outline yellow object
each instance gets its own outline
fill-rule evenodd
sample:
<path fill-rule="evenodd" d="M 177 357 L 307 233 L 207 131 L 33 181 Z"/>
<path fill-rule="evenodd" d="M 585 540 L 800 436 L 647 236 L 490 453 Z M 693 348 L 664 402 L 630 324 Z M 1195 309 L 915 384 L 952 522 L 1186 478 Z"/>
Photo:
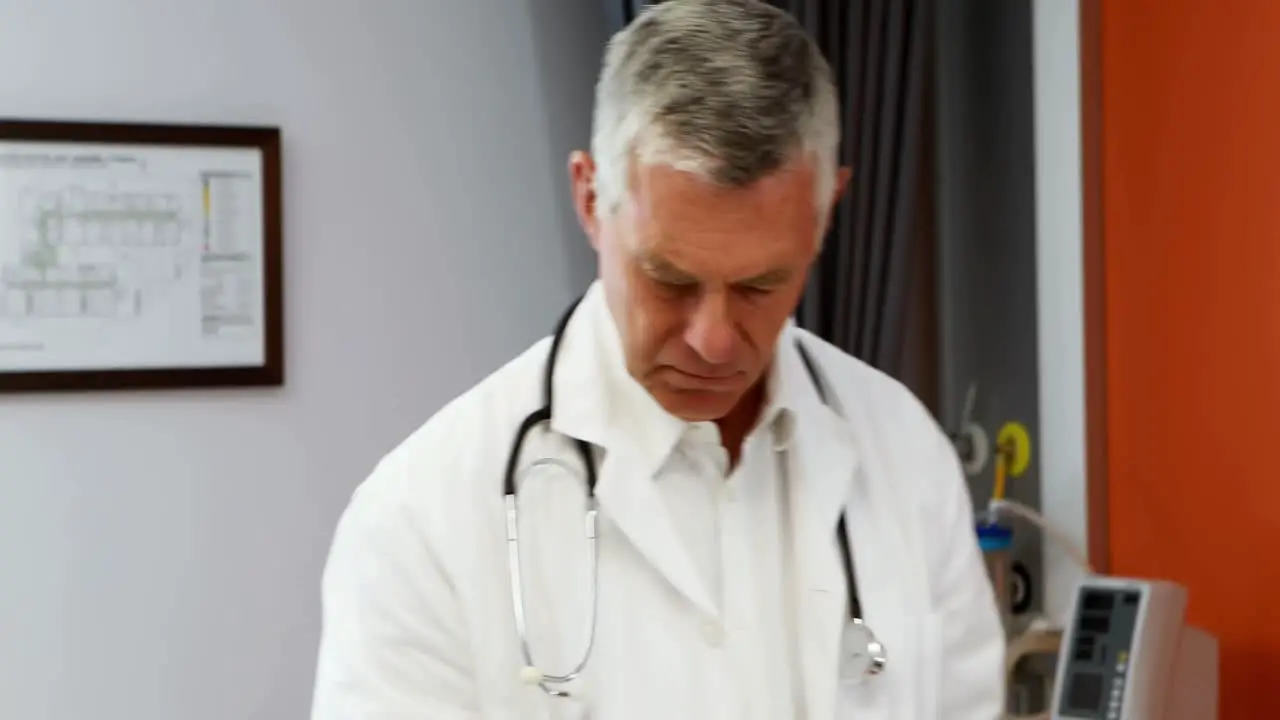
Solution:
<path fill-rule="evenodd" d="M 1025 473 L 1029 466 L 1031 453 L 1029 433 L 1022 424 L 1011 421 L 1002 426 L 997 436 L 995 458 L 993 500 L 1005 500 L 1008 479 L 1018 477 Z"/>
<path fill-rule="evenodd" d="M 1021 423 L 1009 421 L 999 431 L 996 444 L 999 454 L 1004 454 L 1008 462 L 1007 471 L 1010 476 L 1016 478 L 1024 474 L 1029 467 L 1031 456 L 1031 443 L 1028 431 Z"/>
<path fill-rule="evenodd" d="M 993 491 L 993 498 L 997 500 L 1002 500 L 1005 498 L 1007 479 L 1007 453 L 998 448 L 995 458 L 994 484 Z"/>

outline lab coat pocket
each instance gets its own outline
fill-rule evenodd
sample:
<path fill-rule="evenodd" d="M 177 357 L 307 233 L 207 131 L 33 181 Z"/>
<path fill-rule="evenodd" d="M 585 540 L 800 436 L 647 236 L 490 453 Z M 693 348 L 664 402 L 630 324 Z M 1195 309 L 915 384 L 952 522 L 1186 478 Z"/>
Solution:
<path fill-rule="evenodd" d="M 889 688 L 886 682 L 888 677 L 872 677 L 856 683 L 840 681 L 838 691 L 839 702 L 836 716 L 837 720 L 901 720 L 900 716 L 893 713 L 891 709 Z"/>
<path fill-rule="evenodd" d="M 589 720 L 590 716 L 587 709 L 587 703 L 572 699 L 560 699 L 554 704 L 551 716 L 552 720 Z"/>
<path fill-rule="evenodd" d="M 913 622 L 885 627 L 885 638 L 888 661 L 884 673 L 853 683 L 840 682 L 839 690 L 839 710 L 836 717 L 842 720 L 951 720 L 940 703 L 940 683 L 942 676 L 941 619 L 936 613 L 930 613 Z"/>
<path fill-rule="evenodd" d="M 529 685 L 521 688 L 518 698 L 512 705 L 510 709 L 512 720 L 589 720 L 588 701 L 578 696 L 562 697 L 552 697 L 536 686 Z M 570 692 L 581 692 L 580 685 Z"/>
<path fill-rule="evenodd" d="M 925 616 L 920 624 L 918 632 L 918 658 L 917 673 L 915 678 L 917 707 L 913 718 L 920 720 L 935 720 L 948 717 L 940 702 L 943 673 L 942 619 L 939 613 L 933 612 Z"/>
<path fill-rule="evenodd" d="M 590 715 L 587 702 L 577 698 L 552 697 L 540 691 L 541 697 L 533 706 L 526 707 L 524 712 L 513 717 L 519 720 L 589 720 Z"/>

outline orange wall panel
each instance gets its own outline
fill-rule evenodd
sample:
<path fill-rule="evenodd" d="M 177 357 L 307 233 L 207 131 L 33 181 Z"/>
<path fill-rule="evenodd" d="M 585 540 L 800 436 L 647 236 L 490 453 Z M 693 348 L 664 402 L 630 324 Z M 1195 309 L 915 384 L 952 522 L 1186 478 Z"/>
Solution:
<path fill-rule="evenodd" d="M 1222 641 L 1222 717 L 1228 720 L 1280 718 L 1280 0 L 1127 0 L 1100 4 L 1102 203 L 1105 272 L 1111 570 L 1116 574 L 1173 578 L 1190 586 L 1192 620 L 1217 633 Z"/>

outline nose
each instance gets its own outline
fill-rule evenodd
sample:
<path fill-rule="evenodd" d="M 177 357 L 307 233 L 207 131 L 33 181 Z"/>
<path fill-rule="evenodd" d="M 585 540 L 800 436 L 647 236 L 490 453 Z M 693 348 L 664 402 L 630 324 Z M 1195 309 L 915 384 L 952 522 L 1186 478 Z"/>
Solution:
<path fill-rule="evenodd" d="M 731 360 L 734 345 L 736 341 L 734 328 L 730 317 L 727 299 L 723 293 L 705 293 L 698 301 L 689 320 L 684 337 L 685 341 L 706 362 L 717 365 L 727 364 Z"/>

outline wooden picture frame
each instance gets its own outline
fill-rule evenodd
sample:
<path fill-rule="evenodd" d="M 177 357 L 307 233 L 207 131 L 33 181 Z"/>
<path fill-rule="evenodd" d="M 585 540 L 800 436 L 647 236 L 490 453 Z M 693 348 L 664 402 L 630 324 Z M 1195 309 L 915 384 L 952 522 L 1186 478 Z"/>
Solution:
<path fill-rule="evenodd" d="M 283 385 L 284 371 L 280 130 L 274 127 L 0 120 L 0 393 Z"/>

